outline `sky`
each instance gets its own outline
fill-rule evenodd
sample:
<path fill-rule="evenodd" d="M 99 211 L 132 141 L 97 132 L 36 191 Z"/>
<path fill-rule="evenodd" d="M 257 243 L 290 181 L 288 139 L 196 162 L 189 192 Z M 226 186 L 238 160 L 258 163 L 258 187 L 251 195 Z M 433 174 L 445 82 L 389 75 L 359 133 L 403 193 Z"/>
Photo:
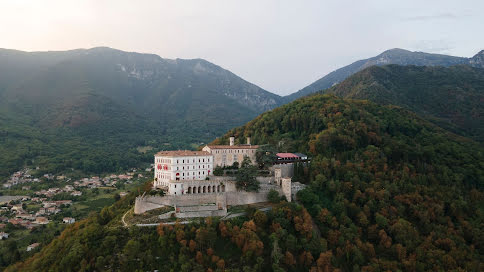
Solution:
<path fill-rule="evenodd" d="M 105 46 L 127 51 L 157 54 L 164 58 L 202 58 L 212 62 L 271 92 L 284 95 L 297 91 L 330 72 L 358 60 L 371 57 L 391 48 L 401 48 L 410 50 L 470 57 L 484 48 L 484 15 L 484 1 L 480 0 L 418 0 L 395 1 L 391 0 L 321 0 L 317 1 L 303 0 L 155 0 L 126 1 L 90 0 L 0 0 L 0 47 L 28 51 L 64 50 Z"/>

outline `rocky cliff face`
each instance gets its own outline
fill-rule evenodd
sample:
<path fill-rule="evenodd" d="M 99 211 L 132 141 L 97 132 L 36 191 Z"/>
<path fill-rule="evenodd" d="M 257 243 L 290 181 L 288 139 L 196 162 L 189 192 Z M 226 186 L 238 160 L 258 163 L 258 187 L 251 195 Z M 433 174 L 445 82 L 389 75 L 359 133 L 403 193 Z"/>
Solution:
<path fill-rule="evenodd" d="M 473 57 L 469 59 L 469 64 L 474 67 L 480 68 L 484 68 L 484 50 L 481 50 L 480 52 Z"/>

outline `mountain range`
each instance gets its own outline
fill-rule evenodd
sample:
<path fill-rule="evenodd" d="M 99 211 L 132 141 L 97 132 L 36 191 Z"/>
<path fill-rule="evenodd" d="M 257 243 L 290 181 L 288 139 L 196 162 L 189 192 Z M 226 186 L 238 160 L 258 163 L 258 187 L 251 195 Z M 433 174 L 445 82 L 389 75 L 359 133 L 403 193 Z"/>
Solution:
<path fill-rule="evenodd" d="M 139 155 L 132 148 L 136 146 L 153 146 L 157 148 L 187 148 L 211 140 L 228 129 L 246 122 L 260 113 L 280 105 L 282 97 L 268 92 L 224 69 L 203 59 L 164 59 L 156 55 L 125 52 L 107 47 L 57 52 L 28 52 L 0 49 L 0 134 L 7 136 L 0 140 L 0 161 L 4 166 L 1 171 L 12 171 L 31 159 L 41 156 L 47 160 L 71 161 L 68 156 L 59 158 L 60 154 L 84 154 L 86 158 L 91 156 L 89 167 L 80 165 L 70 167 L 85 169 L 106 161 L 110 154 L 120 153 L 124 161 L 130 161 L 126 154 Z M 93 145 L 97 145 L 96 152 L 85 154 Z M 92 153 L 105 151 L 102 155 L 91 157 Z M 111 162 L 109 168 L 115 169 L 117 163 Z M 62 143 L 70 143 L 68 147 Z"/>
<path fill-rule="evenodd" d="M 48 120 L 50 116 L 45 111 L 45 105 L 56 110 L 75 105 L 78 99 L 85 100 L 98 95 L 121 108 L 132 111 L 143 116 L 151 115 L 158 120 L 169 122 L 173 114 L 179 114 L 193 108 L 204 113 L 205 109 L 200 109 L 191 103 L 193 97 L 199 95 L 207 100 L 217 99 L 225 104 L 231 105 L 234 112 L 241 110 L 253 115 L 273 108 L 279 104 L 280 97 L 264 90 L 248 82 L 220 67 L 202 59 L 185 60 L 181 59 L 171 60 L 162 58 L 156 55 L 125 52 L 108 48 L 94 48 L 86 50 L 76 50 L 60 52 L 38 52 L 30 53 L 8 50 L 0 50 L 0 92 L 3 101 L 9 104 L 16 104 L 20 107 L 31 107 L 39 122 L 55 126 L 76 126 L 75 117 L 68 114 L 55 122 L 40 119 L 45 116 Z M 93 121 L 80 117 L 80 123 Z M 174 108 L 169 107 L 174 104 L 178 105 Z M 235 117 L 228 112 L 230 118 Z M 223 120 L 227 116 L 220 116 Z M 197 103 L 205 103 L 197 100 Z"/>
<path fill-rule="evenodd" d="M 142 54 L 99 47 L 66 51 L 28 52 L 0 49 L 0 157 L 0 176 L 5 176 L 25 165 L 41 166 L 46 171 L 57 172 L 72 168 L 87 172 L 113 171 L 151 161 L 150 150 L 193 148 L 204 142 L 209 142 L 229 129 L 245 123 L 263 112 L 273 109 L 298 97 L 334 86 L 329 92 L 348 98 L 369 99 L 379 103 L 398 105 L 412 110 L 431 121 L 454 132 L 478 140 L 482 139 L 482 71 L 477 68 L 453 67 L 401 68 L 383 65 L 392 64 L 426 66 L 449 66 L 464 65 L 483 68 L 484 50 L 471 58 L 464 58 L 395 49 L 386 51 L 376 57 L 356 62 L 333 72 L 298 92 L 285 97 L 271 93 L 206 60 L 165 59 L 153 54 Z M 378 70 L 372 66 L 385 66 Z M 363 73 L 349 77 L 359 71 Z"/>
<path fill-rule="evenodd" d="M 289 102 L 306 95 L 330 88 L 350 76 L 368 67 L 376 65 L 381 66 L 391 64 L 425 66 L 448 66 L 464 64 L 479 68 L 484 68 L 484 49 L 471 58 L 459 57 L 421 52 L 414 52 L 397 48 L 388 50 L 374 57 L 357 61 L 351 64 L 338 69 L 328 74 L 300 90 L 290 95 L 284 97 L 284 101 Z"/>

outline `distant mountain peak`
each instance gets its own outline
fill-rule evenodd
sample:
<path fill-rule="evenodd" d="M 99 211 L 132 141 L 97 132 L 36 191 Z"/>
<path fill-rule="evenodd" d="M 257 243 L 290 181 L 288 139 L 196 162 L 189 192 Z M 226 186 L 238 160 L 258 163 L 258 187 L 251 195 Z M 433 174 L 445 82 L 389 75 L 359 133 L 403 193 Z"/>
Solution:
<path fill-rule="evenodd" d="M 374 57 L 357 61 L 334 71 L 319 79 L 308 86 L 288 96 L 284 97 L 284 102 L 289 102 L 306 95 L 327 89 L 341 82 L 350 76 L 368 67 L 376 65 L 386 65 L 390 64 L 424 66 L 449 66 L 466 64 L 472 66 L 480 68 L 484 68 L 484 50 L 480 52 L 472 58 L 467 58 L 430 53 L 414 51 L 398 48 L 393 48 L 383 52 Z"/>
<path fill-rule="evenodd" d="M 474 56 L 469 60 L 469 64 L 474 67 L 480 68 L 484 68 L 484 50 L 482 50 Z"/>
<path fill-rule="evenodd" d="M 392 53 L 413 53 L 410 51 L 405 49 L 397 48 L 391 48 L 393 49 L 389 49 L 381 53 L 380 55 Z"/>

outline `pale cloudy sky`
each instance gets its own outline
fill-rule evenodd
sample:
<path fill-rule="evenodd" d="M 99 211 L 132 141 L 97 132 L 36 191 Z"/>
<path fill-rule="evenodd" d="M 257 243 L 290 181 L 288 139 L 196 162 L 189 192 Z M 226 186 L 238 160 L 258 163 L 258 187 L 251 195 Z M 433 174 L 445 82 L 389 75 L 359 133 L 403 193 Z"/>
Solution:
<path fill-rule="evenodd" d="M 484 0 L 407 0 L 403 1 L 381 0 L 334 0 L 330 1 L 282 0 L 141 0 L 137 1 L 109 0 L 0 0 L 0 47 L 30 51 L 60 50 L 106 46 L 128 51 L 154 53 L 166 58 L 204 58 L 229 70 L 249 81 L 275 93 L 284 94 L 295 92 L 333 70 L 357 60 L 374 56 L 387 49 L 397 48 L 470 57 L 484 48 Z"/>

